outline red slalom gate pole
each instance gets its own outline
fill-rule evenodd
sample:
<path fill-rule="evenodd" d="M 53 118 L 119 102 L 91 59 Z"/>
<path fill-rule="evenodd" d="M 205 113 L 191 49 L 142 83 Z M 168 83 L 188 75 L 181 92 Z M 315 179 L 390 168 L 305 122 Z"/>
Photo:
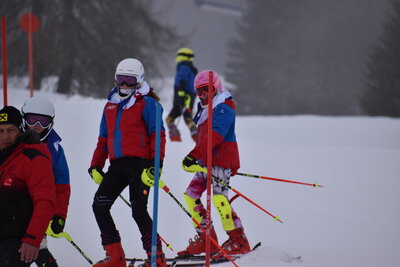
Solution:
<path fill-rule="evenodd" d="M 210 265 L 210 252 L 211 248 L 210 244 L 211 230 L 211 195 L 212 173 L 212 127 L 213 105 L 213 96 L 214 92 L 213 87 L 213 72 L 209 70 L 209 75 L 208 92 L 207 96 L 208 98 L 208 122 L 207 127 L 208 125 L 207 138 L 207 169 L 209 170 L 207 173 L 207 198 L 206 229 L 206 266 L 209 267 Z"/>
<path fill-rule="evenodd" d="M 30 97 L 33 97 L 34 86 L 33 75 L 33 47 L 32 34 L 30 31 L 28 34 L 28 46 L 29 64 L 29 81 L 30 93 Z"/>
<path fill-rule="evenodd" d="M 20 22 L 20 26 L 28 35 L 28 48 L 29 70 L 29 79 L 30 95 L 32 98 L 34 89 L 33 73 L 33 33 L 37 31 L 39 29 L 40 25 L 40 21 L 37 16 L 33 14 L 28 12 L 21 17 Z"/>
<path fill-rule="evenodd" d="M 6 23 L 5 16 L 2 16 L 2 45 L 3 65 L 3 98 L 4 106 L 7 106 L 7 98 L 8 100 L 7 91 L 7 56 L 6 37 Z"/>

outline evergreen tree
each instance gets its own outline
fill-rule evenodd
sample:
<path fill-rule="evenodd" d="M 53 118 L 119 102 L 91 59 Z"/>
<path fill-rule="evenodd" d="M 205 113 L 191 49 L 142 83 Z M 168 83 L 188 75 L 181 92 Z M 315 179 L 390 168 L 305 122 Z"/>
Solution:
<path fill-rule="evenodd" d="M 363 108 L 367 114 L 375 116 L 383 116 L 400 117 L 400 1 L 392 1 L 393 8 L 391 9 L 391 13 L 384 25 L 384 31 L 378 43 L 373 47 L 367 66 L 365 86 L 361 99 L 361 103 Z"/>
<path fill-rule="evenodd" d="M 282 48 L 279 46 L 287 46 L 288 43 L 279 38 L 290 25 L 291 22 L 282 18 L 287 17 L 288 5 L 296 5 L 297 2 L 287 1 L 255 0 L 248 3 L 248 11 L 244 16 L 242 22 L 238 27 L 240 37 L 231 41 L 229 46 L 228 55 L 228 71 L 226 76 L 227 80 L 235 86 L 234 91 L 237 100 L 240 104 L 237 111 L 241 114 L 268 114 L 279 113 L 282 109 L 279 107 L 285 105 L 284 97 L 285 93 L 285 89 L 280 86 L 271 74 L 273 68 L 279 65 L 280 58 L 276 54 L 269 52 Z"/>
<path fill-rule="evenodd" d="M 128 0 L 110 1 L 88 0 L 83 1 L 77 0 L 1 0 L 0 7 L 7 19 L 9 75 L 26 75 L 28 71 L 27 44 L 27 36 L 19 27 L 19 20 L 24 13 L 33 12 L 41 20 L 40 30 L 33 34 L 34 46 L 34 60 L 35 88 L 40 88 L 41 78 L 53 76 L 58 77 L 57 91 L 63 93 L 78 93 L 94 96 L 104 96 L 113 85 L 112 80 L 116 66 L 120 60 L 129 57 L 137 58 L 144 64 L 147 78 L 151 77 L 160 76 L 161 72 L 158 67 L 165 54 L 174 50 L 177 36 L 172 29 L 157 22 L 156 15 L 151 13 L 151 1 Z"/>
<path fill-rule="evenodd" d="M 289 0 L 253 0 L 247 2 L 247 11 L 238 26 L 239 37 L 231 41 L 228 50 L 228 59 L 226 80 L 234 85 L 233 93 L 238 103 L 238 113 L 244 115 L 258 114 L 262 115 L 301 114 L 342 115 L 355 115 L 359 113 L 359 97 L 363 75 L 361 69 L 365 64 L 367 47 L 376 38 L 372 29 L 380 18 L 384 1 L 368 1 L 360 0 L 352 1 L 306 0 L 297 1 Z"/>

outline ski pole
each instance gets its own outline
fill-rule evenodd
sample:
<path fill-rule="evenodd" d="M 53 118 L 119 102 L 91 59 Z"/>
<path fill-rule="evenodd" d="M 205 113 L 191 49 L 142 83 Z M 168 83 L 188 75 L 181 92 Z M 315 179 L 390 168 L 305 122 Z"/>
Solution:
<path fill-rule="evenodd" d="M 252 174 L 240 173 L 236 173 L 237 175 L 249 177 L 263 179 L 275 181 L 291 183 L 306 185 L 316 187 L 323 187 L 323 185 L 318 185 L 320 184 L 314 183 L 315 184 L 301 182 L 289 180 L 276 178 L 269 177 L 256 175 Z"/>
<path fill-rule="evenodd" d="M 276 216 L 272 214 L 244 195 L 238 191 L 222 181 L 221 179 L 213 175 L 212 174 L 213 179 L 217 182 L 225 186 L 230 189 L 234 192 L 239 195 L 252 204 L 266 213 L 270 216 L 274 218 L 274 220 L 279 222 L 284 223 L 280 220 L 279 216 Z M 196 165 L 188 166 L 190 167 L 183 166 L 183 169 L 188 172 L 202 172 L 207 173 L 207 169 L 197 164 Z"/>
<path fill-rule="evenodd" d="M 165 241 L 163 237 L 159 235 L 159 236 L 161 240 L 166 246 L 168 248 L 172 251 L 173 251 L 172 245 L 171 244 L 166 242 L 166 239 Z"/>
<path fill-rule="evenodd" d="M 123 194 L 120 194 L 119 196 L 130 208 L 131 206 L 131 205 L 129 201 L 125 198 L 121 195 Z"/>
<path fill-rule="evenodd" d="M 272 217 L 276 221 L 283 223 L 279 218 L 279 216 L 276 216 L 272 214 L 266 210 L 250 199 L 238 191 L 222 181 L 221 179 L 213 175 L 212 174 L 213 179 L 217 181 L 219 183 L 227 187 L 237 194 L 239 195 L 255 206 L 263 211 Z"/>
<path fill-rule="evenodd" d="M 93 263 L 90 258 L 86 255 L 72 239 L 71 237 L 68 233 L 64 231 L 58 234 L 56 234 L 51 231 L 49 231 L 50 225 L 49 225 L 48 229 L 45 233 L 53 237 L 58 238 L 64 238 L 72 244 L 85 259 L 92 265 L 93 265 Z"/>
<path fill-rule="evenodd" d="M 168 248 L 172 251 L 173 251 L 172 244 L 167 242 L 164 238 L 160 237 L 162 236 L 160 234 L 159 236 L 161 240 L 166 246 Z M 124 197 L 120 194 L 119 197 L 130 207 L 131 207 L 131 203 Z"/>
<path fill-rule="evenodd" d="M 159 187 L 165 191 L 178 205 L 192 220 L 203 232 L 207 231 L 201 225 L 190 213 L 182 204 L 170 191 L 170 190 L 165 184 L 163 180 L 159 179 Z M 239 267 L 227 253 L 222 248 L 215 240 L 215 239 L 210 236 L 210 239 L 213 244 L 217 246 L 227 259 L 228 259 L 237 267 Z M 143 171 L 142 176 L 142 180 L 146 185 L 150 186 L 154 186 L 154 180 L 149 177 Z"/>

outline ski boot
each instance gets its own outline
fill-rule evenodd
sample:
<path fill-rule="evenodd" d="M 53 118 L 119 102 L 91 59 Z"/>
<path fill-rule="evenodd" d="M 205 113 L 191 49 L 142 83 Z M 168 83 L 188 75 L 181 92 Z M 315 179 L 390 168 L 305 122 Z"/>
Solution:
<path fill-rule="evenodd" d="M 191 237 L 189 240 L 189 244 L 188 247 L 184 250 L 177 253 L 179 255 L 196 255 L 198 254 L 205 253 L 206 247 L 206 234 L 205 232 L 201 232 L 193 238 L 195 239 L 193 241 Z M 211 240 L 210 243 L 210 252 L 211 254 L 216 253 L 218 252 L 218 248 Z M 211 232 L 211 236 L 217 243 L 218 241 L 217 236 L 214 228 L 212 228 Z"/>
<path fill-rule="evenodd" d="M 158 250 L 156 253 L 156 267 L 167 267 L 165 255 L 163 251 L 162 250 Z M 151 252 L 147 252 L 148 258 L 143 264 L 138 265 L 138 267 L 150 267 L 151 265 L 151 258 L 152 254 Z"/>
<path fill-rule="evenodd" d="M 226 254 L 231 255 L 245 254 L 251 251 L 250 246 L 244 231 L 243 227 L 241 227 L 227 232 L 228 236 L 229 234 L 229 239 L 223 243 L 221 247 L 222 247 Z M 218 259 L 225 258 L 224 254 L 221 250 L 219 252 L 212 256 L 211 255 L 211 259 Z"/>
<path fill-rule="evenodd" d="M 104 248 L 106 252 L 106 258 L 100 261 L 93 265 L 93 267 L 126 267 L 126 262 L 124 252 L 120 242 L 116 242 L 118 243 L 113 243 L 108 245 L 104 245 Z"/>
<path fill-rule="evenodd" d="M 169 125 L 168 123 L 169 134 L 170 140 L 173 142 L 179 142 L 183 141 L 181 139 L 180 133 L 177 127 L 174 123 L 170 123 Z"/>

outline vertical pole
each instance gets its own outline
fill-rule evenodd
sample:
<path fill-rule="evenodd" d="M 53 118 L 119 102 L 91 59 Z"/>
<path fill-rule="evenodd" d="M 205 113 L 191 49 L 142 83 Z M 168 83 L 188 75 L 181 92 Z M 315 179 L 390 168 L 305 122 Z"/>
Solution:
<path fill-rule="evenodd" d="M 2 16 L 2 43 L 3 67 L 3 98 L 4 106 L 7 106 L 8 103 L 7 102 L 8 97 L 7 94 L 7 56 L 6 37 L 6 25 L 5 16 Z"/>
<path fill-rule="evenodd" d="M 158 202 L 159 184 L 159 180 L 160 172 L 159 174 L 160 162 L 160 147 L 161 139 L 160 141 L 161 123 L 161 106 L 157 101 L 156 106 L 156 132 L 155 161 L 154 165 L 155 171 L 155 177 L 154 190 L 153 213 L 152 236 L 152 246 L 151 263 L 151 267 L 156 267 L 156 263 L 157 241 L 157 232 L 158 210 Z"/>
<path fill-rule="evenodd" d="M 33 35 L 30 31 L 30 33 L 28 33 L 28 40 L 29 52 L 28 50 L 29 56 L 29 81 L 30 93 L 30 97 L 33 97 L 34 83 L 33 80 L 33 59 L 32 36 Z"/>
<path fill-rule="evenodd" d="M 29 65 L 29 79 L 30 93 L 30 97 L 33 97 L 33 93 L 34 87 L 33 89 L 34 84 L 33 79 L 33 43 L 32 38 L 33 40 L 32 25 L 32 20 L 33 18 L 32 13 L 30 13 L 29 18 L 29 23 L 28 42 L 28 47 Z"/>
<path fill-rule="evenodd" d="M 209 267 L 210 265 L 210 252 L 211 220 L 211 194 L 212 172 L 212 128 L 213 106 L 213 96 L 214 92 L 213 83 L 213 73 L 211 70 L 209 73 L 208 96 L 208 120 L 207 143 L 207 200 L 206 207 L 207 205 L 206 222 L 206 266 Z"/>

